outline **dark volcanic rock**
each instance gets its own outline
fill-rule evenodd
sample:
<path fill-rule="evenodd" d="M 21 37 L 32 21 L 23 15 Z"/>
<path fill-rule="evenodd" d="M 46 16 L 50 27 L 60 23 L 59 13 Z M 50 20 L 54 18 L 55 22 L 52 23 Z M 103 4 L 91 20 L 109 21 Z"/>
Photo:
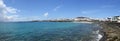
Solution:
<path fill-rule="evenodd" d="M 120 41 L 120 23 L 108 22 L 101 22 L 99 23 L 103 28 L 103 33 L 104 31 L 106 35 L 103 37 L 106 37 L 105 41 Z"/>

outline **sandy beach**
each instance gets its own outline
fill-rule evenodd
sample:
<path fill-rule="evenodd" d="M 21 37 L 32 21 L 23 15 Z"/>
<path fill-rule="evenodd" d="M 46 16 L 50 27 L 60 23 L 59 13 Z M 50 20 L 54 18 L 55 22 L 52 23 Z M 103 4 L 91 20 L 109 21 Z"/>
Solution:
<path fill-rule="evenodd" d="M 87 22 L 83 21 L 81 22 L 71 22 L 74 23 L 87 23 L 92 24 L 94 22 Z"/>

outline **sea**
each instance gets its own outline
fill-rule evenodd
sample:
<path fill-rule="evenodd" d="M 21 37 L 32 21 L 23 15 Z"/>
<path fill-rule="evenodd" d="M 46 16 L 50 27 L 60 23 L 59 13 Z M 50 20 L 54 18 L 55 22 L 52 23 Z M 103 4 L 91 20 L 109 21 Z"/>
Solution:
<path fill-rule="evenodd" d="M 99 34 L 99 30 L 102 28 L 98 25 L 93 23 L 81 23 L 67 22 L 0 22 L 0 41 L 99 41 L 102 36 L 103 35 Z"/>

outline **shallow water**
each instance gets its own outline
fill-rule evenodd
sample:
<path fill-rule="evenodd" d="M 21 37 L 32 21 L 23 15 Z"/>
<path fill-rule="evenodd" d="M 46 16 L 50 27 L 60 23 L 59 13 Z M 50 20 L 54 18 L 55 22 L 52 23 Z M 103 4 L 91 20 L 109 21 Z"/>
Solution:
<path fill-rule="evenodd" d="M 0 23 L 0 41 L 96 41 L 96 38 L 99 36 L 95 33 L 92 32 L 99 30 L 99 26 L 98 26 L 95 24 L 83 23 L 79 23 L 65 22 L 15 22 L 11 23 Z"/>

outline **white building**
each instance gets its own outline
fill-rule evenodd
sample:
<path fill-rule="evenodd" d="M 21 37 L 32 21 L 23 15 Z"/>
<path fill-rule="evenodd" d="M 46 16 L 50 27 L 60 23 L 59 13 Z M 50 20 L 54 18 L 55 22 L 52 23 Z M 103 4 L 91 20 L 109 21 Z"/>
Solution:
<path fill-rule="evenodd" d="M 115 21 L 120 23 L 120 16 L 114 16 L 113 18 L 112 16 L 112 21 Z"/>

